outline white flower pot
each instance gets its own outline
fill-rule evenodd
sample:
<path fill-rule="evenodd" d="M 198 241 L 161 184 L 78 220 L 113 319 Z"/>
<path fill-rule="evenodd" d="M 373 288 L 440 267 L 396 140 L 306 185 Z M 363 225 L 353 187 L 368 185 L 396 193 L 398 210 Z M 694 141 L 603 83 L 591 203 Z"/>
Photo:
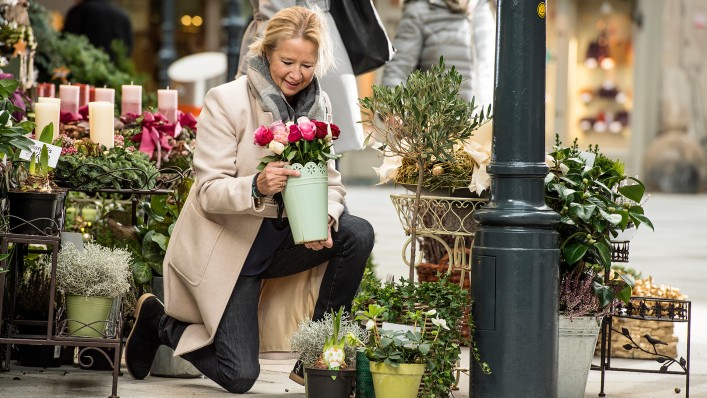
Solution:
<path fill-rule="evenodd" d="M 558 372 L 558 397 L 567 398 L 584 398 L 587 380 L 602 320 L 592 316 L 574 317 L 571 322 L 567 316 L 560 315 L 559 322 Z"/>

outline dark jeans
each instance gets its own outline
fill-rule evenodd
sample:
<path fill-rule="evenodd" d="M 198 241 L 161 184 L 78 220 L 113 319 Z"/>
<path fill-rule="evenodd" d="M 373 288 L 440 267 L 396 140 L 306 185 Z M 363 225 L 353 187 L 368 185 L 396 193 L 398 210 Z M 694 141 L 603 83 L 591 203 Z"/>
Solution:
<path fill-rule="evenodd" d="M 295 245 L 289 236 L 278 250 L 272 265 L 260 276 L 240 276 L 237 282 L 218 327 L 212 344 L 182 356 L 206 376 L 230 392 L 243 393 L 251 389 L 258 376 L 260 369 L 259 364 L 258 305 L 261 279 L 285 277 L 313 268 L 328 260 L 328 265 L 322 280 L 313 316 L 314 320 L 321 319 L 326 312 L 337 310 L 342 306 L 349 311 L 363 274 L 367 260 L 373 248 L 374 234 L 372 227 L 366 220 L 344 213 L 339 220 L 339 231 L 332 231 L 333 248 L 316 251 L 310 250 L 301 245 Z M 174 349 L 187 324 L 165 315 L 160 322 L 160 337 L 163 343 Z"/>

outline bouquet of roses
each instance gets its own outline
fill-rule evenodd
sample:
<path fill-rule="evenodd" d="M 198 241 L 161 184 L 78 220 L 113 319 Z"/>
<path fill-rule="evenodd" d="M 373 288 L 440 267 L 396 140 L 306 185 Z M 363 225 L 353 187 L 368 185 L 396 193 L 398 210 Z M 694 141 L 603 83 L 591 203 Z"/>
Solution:
<path fill-rule="evenodd" d="M 332 152 L 332 142 L 338 138 L 340 133 L 339 127 L 332 123 L 323 122 L 316 120 L 311 120 L 306 117 L 299 117 L 296 123 L 291 122 L 275 121 L 268 127 L 260 125 L 253 134 L 255 144 L 270 149 L 274 154 L 262 158 L 258 170 L 262 171 L 268 162 L 275 161 L 286 161 L 292 163 L 299 163 L 303 165 L 309 162 L 319 163 L 338 158 L 341 156 Z"/>

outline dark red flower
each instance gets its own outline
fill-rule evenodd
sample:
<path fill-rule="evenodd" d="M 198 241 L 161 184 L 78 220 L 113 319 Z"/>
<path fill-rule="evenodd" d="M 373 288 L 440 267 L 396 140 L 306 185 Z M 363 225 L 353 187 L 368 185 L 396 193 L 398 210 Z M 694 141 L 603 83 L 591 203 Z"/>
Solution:
<path fill-rule="evenodd" d="M 316 120 L 312 120 L 312 121 L 316 126 L 316 131 L 315 138 L 321 139 L 326 137 L 327 133 L 327 123 Z"/>
<path fill-rule="evenodd" d="M 332 139 L 338 139 L 338 138 L 340 134 L 340 128 L 336 125 L 332 123 L 330 126 L 331 128 L 332 135 Z"/>
<path fill-rule="evenodd" d="M 288 136 L 288 140 L 291 144 L 292 143 L 296 142 L 303 138 L 302 134 L 300 130 L 297 125 L 293 124 L 289 126 L 289 130 L 290 132 Z"/>

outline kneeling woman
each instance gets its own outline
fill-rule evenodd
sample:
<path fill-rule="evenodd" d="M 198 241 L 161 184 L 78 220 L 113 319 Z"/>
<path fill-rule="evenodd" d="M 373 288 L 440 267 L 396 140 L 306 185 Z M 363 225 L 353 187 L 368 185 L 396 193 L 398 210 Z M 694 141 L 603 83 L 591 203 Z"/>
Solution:
<path fill-rule="evenodd" d="M 251 389 L 259 374 L 259 350 L 262 340 L 285 342 L 303 316 L 321 319 L 325 313 L 343 306 L 348 310 L 359 285 L 374 239 L 372 227 L 366 220 L 348 214 L 344 205 L 345 190 L 331 160 L 328 172 L 328 197 L 329 235 L 326 240 L 295 245 L 286 218 L 281 218 L 274 198 L 282 192 L 289 176 L 296 176 L 299 172 L 284 168 L 286 162 L 270 162 L 260 174 L 256 169 L 266 150 L 254 144 L 252 133 L 261 125 L 270 125 L 274 120 L 295 121 L 302 116 L 318 120 L 330 120 L 328 95 L 320 90 L 317 79 L 332 63 L 330 46 L 323 20 L 317 12 L 301 7 L 291 7 L 278 12 L 270 21 L 262 37 L 251 46 L 247 75 L 208 91 L 200 118 L 194 165 L 196 179 L 174 229 L 164 262 L 165 306 L 151 294 L 144 295 L 138 300 L 135 325 L 126 343 L 125 356 L 128 371 L 136 379 L 146 378 L 159 345 L 166 344 L 205 375 L 230 392 L 242 393 Z M 277 327 L 259 328 L 260 321 L 274 319 Z"/>

